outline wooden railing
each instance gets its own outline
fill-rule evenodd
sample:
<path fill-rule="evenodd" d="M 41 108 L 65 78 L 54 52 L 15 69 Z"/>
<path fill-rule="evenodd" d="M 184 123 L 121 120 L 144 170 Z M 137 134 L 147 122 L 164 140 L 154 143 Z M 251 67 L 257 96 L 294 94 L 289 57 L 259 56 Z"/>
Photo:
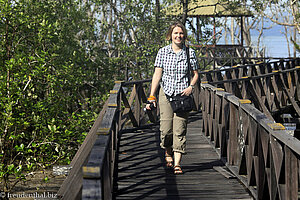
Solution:
<path fill-rule="evenodd" d="M 251 47 L 247 47 L 239 45 L 190 45 L 197 49 L 200 49 L 199 56 L 198 54 L 199 61 L 205 68 L 210 65 L 212 69 L 222 68 L 224 67 L 233 66 L 240 63 L 245 64 L 250 64 L 258 61 L 262 61 L 265 56 L 264 57 L 264 52 L 260 51 L 261 52 L 258 52 Z"/>
<path fill-rule="evenodd" d="M 107 101 L 104 106 L 98 117 L 94 123 L 87 136 L 77 152 L 72 160 L 70 164 L 71 169 L 68 175 L 61 186 L 58 192 L 58 198 L 61 199 L 67 200 L 72 199 L 81 199 L 82 181 L 83 181 L 82 170 L 82 166 L 87 162 L 88 156 L 92 148 L 97 136 L 97 131 L 102 121 L 107 108 L 107 105 L 108 101 Z"/>
<path fill-rule="evenodd" d="M 299 166 L 300 144 L 299 140 L 289 134 L 282 125 L 271 120 L 264 114 L 251 105 L 249 101 L 237 98 L 237 97 L 220 89 L 207 84 L 202 84 L 201 97 L 202 95 L 203 129 L 206 136 L 208 136 L 215 147 L 228 166 L 252 193 L 256 199 L 298 199 L 299 184 L 298 180 L 300 167 Z"/>
<path fill-rule="evenodd" d="M 239 66 L 228 69 L 200 72 L 201 84 L 197 85 L 194 94 L 196 110 L 203 110 L 203 132 L 210 140 L 226 164 L 249 189 L 257 199 L 297 199 L 299 189 L 299 161 L 300 145 L 298 139 L 289 134 L 277 120 L 285 120 L 280 117 L 284 109 L 295 110 L 292 114 L 299 117 L 295 119 L 300 122 L 297 106 L 300 98 L 299 72 L 299 60 L 284 60 L 279 62 L 269 63 L 258 63 L 253 65 Z M 71 163 L 72 168 L 67 178 L 58 192 L 60 199 L 112 199 L 116 188 L 117 166 L 118 161 L 116 155 L 119 137 L 125 127 L 139 127 L 145 124 L 157 123 L 159 108 L 154 111 L 144 111 L 145 106 L 150 87 L 150 80 L 129 82 L 117 82 L 110 92 L 110 96 L 99 116 Z"/>
<path fill-rule="evenodd" d="M 144 83 L 149 83 L 149 80 L 146 81 L 140 81 L 128 83 L 117 82 L 112 90 L 111 90 L 108 102 L 108 108 L 105 114 L 102 122 L 97 131 L 97 137 L 89 156 L 87 163 L 83 167 L 83 176 L 82 199 L 112 199 L 114 188 L 116 185 L 115 179 L 117 176 L 116 172 L 117 160 L 116 154 L 118 147 L 118 140 L 120 132 L 129 119 L 133 126 L 141 126 L 147 112 L 150 122 L 156 122 L 156 113 L 151 111 L 144 112 L 144 105 L 147 101 L 145 88 L 143 86 Z M 128 98 L 123 88 L 131 86 L 133 86 Z"/>
<path fill-rule="evenodd" d="M 145 112 L 143 110 L 142 104 L 146 102 L 145 92 L 149 86 L 150 79 L 144 81 L 140 81 L 128 83 L 117 81 L 114 87 L 110 92 L 110 96 L 94 124 L 80 148 L 77 152 L 70 165 L 72 168 L 66 179 L 63 183 L 58 193 L 59 198 L 68 200 L 71 199 L 84 199 L 90 197 L 97 199 L 111 199 L 114 183 L 116 160 L 116 153 L 118 141 L 118 135 L 121 129 L 130 121 L 131 125 L 136 127 L 141 125 L 147 114 L 150 122 L 155 122 L 157 118 L 156 112 L 149 111 Z M 130 95 L 128 100 L 126 94 Z M 128 89 L 132 89 L 130 93 Z"/>
<path fill-rule="evenodd" d="M 252 101 L 255 107 L 261 111 L 271 119 L 280 122 L 279 115 L 282 114 L 287 107 L 292 107 L 294 111 L 289 110 L 290 114 L 296 115 L 300 116 L 300 108 L 297 103 L 300 99 L 299 83 L 300 73 L 300 59 L 293 59 L 291 60 L 283 60 L 275 62 L 265 63 L 261 62 L 256 64 L 239 66 L 235 66 L 231 68 L 219 70 L 213 70 L 199 73 L 202 77 L 202 82 L 208 83 L 224 90 L 236 96 L 241 99 L 248 99 Z"/>
<path fill-rule="evenodd" d="M 58 192 L 59 198 L 64 199 L 112 199 L 114 190 L 117 186 L 116 182 L 117 174 L 117 158 L 116 153 L 118 149 L 118 144 L 119 136 L 124 127 L 140 127 L 146 124 L 156 123 L 158 119 L 159 108 L 153 111 L 144 111 L 150 87 L 150 80 L 143 80 L 145 81 L 123 82 L 116 81 L 113 90 L 110 91 L 110 96 L 99 116 L 73 160 L 71 164 L 72 169 Z M 194 93 L 195 105 L 195 109 L 199 109 L 199 88 L 200 84 L 199 82 Z"/>
<path fill-rule="evenodd" d="M 248 66 L 241 66 L 221 71 L 217 71 L 205 72 L 201 74 L 206 81 L 202 81 L 201 88 L 201 97 L 203 117 L 203 131 L 228 167 L 244 184 L 251 192 L 256 199 L 298 199 L 300 171 L 299 163 L 300 143 L 298 139 L 292 135 L 282 124 L 273 119 L 281 119 L 277 115 L 284 112 L 288 106 L 295 108 L 293 114 L 294 120 L 299 122 L 299 116 L 298 109 L 300 82 L 298 78 L 300 73 L 299 60 L 290 60 L 272 63 L 252 65 Z M 289 112 L 294 109 L 288 109 Z"/>

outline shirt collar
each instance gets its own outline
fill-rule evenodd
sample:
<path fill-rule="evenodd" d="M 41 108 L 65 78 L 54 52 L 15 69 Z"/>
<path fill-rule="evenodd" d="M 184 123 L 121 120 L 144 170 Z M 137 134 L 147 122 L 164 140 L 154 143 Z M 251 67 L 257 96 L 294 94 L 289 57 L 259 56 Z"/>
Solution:
<path fill-rule="evenodd" d="M 172 48 L 172 44 L 171 44 L 169 45 L 168 45 L 167 49 L 167 53 L 170 54 L 174 53 L 174 52 Z M 186 47 L 184 44 L 182 51 L 179 52 L 179 56 L 180 55 L 184 52 L 186 51 Z"/>

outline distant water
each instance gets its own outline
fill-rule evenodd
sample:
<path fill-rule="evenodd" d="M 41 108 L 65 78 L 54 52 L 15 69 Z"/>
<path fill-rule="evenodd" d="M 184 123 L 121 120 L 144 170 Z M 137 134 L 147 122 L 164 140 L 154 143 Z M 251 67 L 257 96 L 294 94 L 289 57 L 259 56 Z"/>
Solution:
<path fill-rule="evenodd" d="M 278 25 L 271 22 L 267 19 L 265 19 L 265 26 L 267 27 L 271 27 L 272 25 L 272 28 L 264 30 L 263 36 L 261 40 L 262 44 L 262 45 L 259 46 L 265 46 L 266 48 L 266 56 L 269 57 L 289 57 L 288 48 L 288 43 L 283 33 L 285 32 L 283 26 Z M 258 33 L 256 30 L 251 30 L 251 35 L 252 43 L 256 44 L 255 41 L 257 41 Z M 290 40 L 289 42 L 290 48 L 290 56 L 293 57 L 294 55 L 294 47 Z M 297 36 L 299 42 L 299 33 Z M 297 56 L 299 56 L 299 53 L 297 53 Z"/>
<path fill-rule="evenodd" d="M 276 35 L 277 36 L 263 36 L 261 40 L 260 47 L 263 47 L 263 45 L 266 49 L 266 56 L 269 57 L 289 57 L 288 48 L 288 44 L 284 36 L 280 36 Z M 290 41 L 290 56 L 292 57 L 294 56 L 294 52 L 293 45 Z M 252 41 L 256 46 L 257 44 L 257 36 L 252 36 Z M 299 52 L 298 54 L 297 52 L 297 56 L 300 56 Z"/>
<path fill-rule="evenodd" d="M 265 47 L 265 56 L 267 57 L 282 58 L 289 57 L 288 48 L 288 44 L 284 36 L 282 35 L 265 35 L 267 36 L 262 36 L 260 43 L 260 49 L 263 47 Z M 256 47 L 257 45 L 257 40 L 258 36 L 256 35 L 252 36 L 251 35 L 252 44 L 253 42 L 253 47 Z M 290 56 L 293 57 L 294 55 L 293 45 L 290 41 Z M 225 44 L 224 42 L 224 38 L 221 38 L 218 43 L 219 44 Z M 300 55 L 298 52 L 297 54 L 298 58 Z M 230 41 L 230 39 L 227 40 Z"/>

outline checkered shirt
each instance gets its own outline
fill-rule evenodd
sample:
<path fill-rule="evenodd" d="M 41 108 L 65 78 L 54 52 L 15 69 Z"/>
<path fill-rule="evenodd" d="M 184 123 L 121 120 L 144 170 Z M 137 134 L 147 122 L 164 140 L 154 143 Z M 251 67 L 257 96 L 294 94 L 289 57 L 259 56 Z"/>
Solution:
<path fill-rule="evenodd" d="M 159 49 L 158 54 L 157 54 L 154 66 L 157 67 L 163 68 L 163 72 L 162 76 L 161 85 L 165 93 L 170 96 L 175 95 L 182 93 L 184 89 L 188 87 L 188 65 L 187 61 L 186 48 L 184 47 L 181 51 L 176 54 L 173 50 L 171 44 Z M 190 60 L 190 65 L 192 70 L 198 70 L 199 66 L 195 53 L 193 49 L 189 48 Z"/>

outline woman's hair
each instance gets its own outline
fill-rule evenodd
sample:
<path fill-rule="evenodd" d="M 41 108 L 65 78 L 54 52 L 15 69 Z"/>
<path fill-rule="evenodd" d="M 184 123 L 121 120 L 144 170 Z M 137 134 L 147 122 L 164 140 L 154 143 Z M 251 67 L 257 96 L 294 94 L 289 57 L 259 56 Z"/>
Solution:
<path fill-rule="evenodd" d="M 174 28 L 176 27 L 180 27 L 182 30 L 184 34 L 184 40 L 188 39 L 187 38 L 187 31 L 183 24 L 181 22 L 175 21 L 177 22 L 172 23 L 169 28 L 166 36 L 166 40 L 171 41 L 172 39 L 172 33 Z"/>

